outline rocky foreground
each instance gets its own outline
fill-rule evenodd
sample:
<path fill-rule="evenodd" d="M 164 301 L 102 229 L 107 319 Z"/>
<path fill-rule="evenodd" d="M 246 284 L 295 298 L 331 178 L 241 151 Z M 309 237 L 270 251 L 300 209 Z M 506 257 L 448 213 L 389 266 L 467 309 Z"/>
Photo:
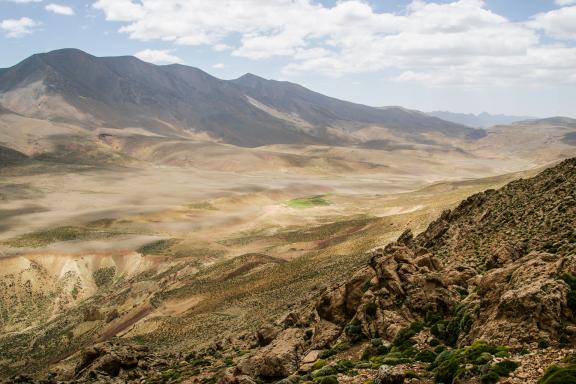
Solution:
<path fill-rule="evenodd" d="M 452 211 L 446 211 L 422 233 L 415 236 L 408 230 L 395 242 L 375 251 L 369 264 L 355 273 L 347 283 L 327 289 L 315 302 L 303 303 L 302 307 L 256 333 L 240 335 L 236 338 L 216 341 L 212 347 L 174 355 L 166 355 L 118 340 L 96 345 L 53 366 L 43 382 L 163 383 L 180 382 L 247 384 L 279 381 L 283 384 L 313 382 L 318 384 L 359 383 L 391 384 L 396 383 L 576 383 L 576 159 L 569 159 L 531 179 L 514 181 L 500 190 L 490 190 L 471 196 Z M 10 382 L 38 382 L 31 378 L 17 377 Z"/>

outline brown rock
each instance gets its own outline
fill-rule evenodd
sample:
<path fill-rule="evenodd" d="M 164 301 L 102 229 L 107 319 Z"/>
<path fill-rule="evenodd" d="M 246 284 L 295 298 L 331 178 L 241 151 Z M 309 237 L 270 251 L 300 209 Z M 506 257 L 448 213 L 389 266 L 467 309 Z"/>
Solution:
<path fill-rule="evenodd" d="M 241 373 L 253 377 L 267 377 L 271 378 L 286 377 L 297 371 L 302 354 L 304 350 L 303 341 L 304 332 L 300 329 L 291 328 L 283 331 L 272 343 L 256 352 L 256 354 L 240 362 L 238 366 Z"/>
<path fill-rule="evenodd" d="M 403 384 L 405 379 L 405 375 L 401 370 L 396 367 L 385 365 L 381 365 L 374 379 L 375 384 Z"/>

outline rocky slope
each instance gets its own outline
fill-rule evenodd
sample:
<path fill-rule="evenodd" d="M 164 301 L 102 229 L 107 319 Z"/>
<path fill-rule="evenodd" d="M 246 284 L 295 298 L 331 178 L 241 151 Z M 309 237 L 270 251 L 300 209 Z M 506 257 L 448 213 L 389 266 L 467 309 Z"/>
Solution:
<path fill-rule="evenodd" d="M 247 358 L 240 359 L 234 373 L 254 377 L 283 377 L 319 368 L 305 363 L 317 361 L 318 354 L 328 356 L 364 340 L 372 340 L 364 349 L 363 358 L 372 363 L 404 364 L 415 361 L 430 362 L 435 382 L 471 382 L 481 376 L 484 383 L 511 374 L 497 364 L 517 367 L 517 362 L 501 359 L 517 352 L 525 352 L 550 345 L 559 348 L 574 347 L 576 332 L 574 320 L 576 277 L 576 159 L 570 159 L 530 180 L 518 180 L 497 191 L 489 190 L 470 197 L 453 210 L 445 212 L 416 238 L 408 230 L 394 243 L 374 252 L 369 266 L 359 271 L 345 284 L 328 290 L 315 304 L 300 312 L 290 314 L 280 323 L 284 327 L 270 343 Z M 328 377 L 314 370 L 312 377 Z M 422 344 L 417 338 L 427 334 Z"/>
<path fill-rule="evenodd" d="M 510 383 L 568 383 L 574 380 L 576 329 L 576 157 L 543 172 L 534 178 L 515 181 L 498 190 L 490 190 L 471 196 L 454 209 L 446 211 L 417 237 L 408 229 L 395 242 L 373 252 L 369 264 L 357 271 L 346 283 L 326 289 L 316 300 L 307 302 L 254 334 L 242 334 L 216 342 L 210 347 L 168 356 L 119 342 L 101 344 L 72 356 L 53 367 L 52 379 L 80 382 L 162 382 L 245 383 L 281 381 L 285 383 L 313 382 L 321 384 L 356 383 L 372 380 L 376 383 L 495 383 L 503 378 Z M 549 364 L 556 365 L 544 372 Z"/>
<path fill-rule="evenodd" d="M 429 363 L 419 374 L 424 381 L 440 383 L 494 382 L 518 369 L 531 383 L 536 381 L 519 367 L 525 355 L 550 346 L 560 351 L 557 356 L 569 354 L 576 340 L 575 311 L 576 264 L 576 159 L 570 159 L 532 179 L 516 181 L 499 190 L 490 190 L 471 196 L 452 211 L 446 211 L 422 233 L 415 237 L 408 229 L 396 242 L 375 251 L 368 266 L 360 270 L 346 283 L 326 291 L 316 303 L 299 312 L 291 313 L 279 323 L 280 327 L 261 331 L 265 335 L 277 333 L 266 346 L 239 360 L 227 380 L 233 382 L 243 381 L 246 377 L 275 378 L 288 377 L 319 382 L 333 382 L 338 372 L 348 372 L 352 367 L 375 368 L 382 363 L 400 366 L 416 362 Z M 364 340 L 371 340 L 356 357 L 366 361 L 343 368 L 340 360 L 322 368 L 326 362 L 318 359 L 340 354 L 356 344 L 365 344 Z M 382 367 L 376 382 L 402 382 L 407 375 Z M 541 366 L 531 374 L 540 374 Z"/>

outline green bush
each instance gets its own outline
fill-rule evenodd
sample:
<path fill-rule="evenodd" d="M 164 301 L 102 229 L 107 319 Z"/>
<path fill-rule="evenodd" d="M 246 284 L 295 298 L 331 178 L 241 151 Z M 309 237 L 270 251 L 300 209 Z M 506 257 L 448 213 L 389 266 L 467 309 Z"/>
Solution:
<path fill-rule="evenodd" d="M 431 363 L 434 362 L 437 356 L 433 351 L 425 350 L 417 353 L 414 358 L 416 361 L 425 362 Z"/>
<path fill-rule="evenodd" d="M 333 375 L 329 375 L 331 376 L 326 376 L 315 378 L 314 377 L 314 382 L 318 384 L 338 384 L 338 381 L 337 376 Z"/>
<path fill-rule="evenodd" d="M 545 349 L 549 347 L 549 342 L 546 340 L 543 339 L 538 342 L 538 348 L 543 349 Z"/>
<path fill-rule="evenodd" d="M 538 384 L 576 384 L 576 365 L 573 365 L 563 368 L 553 365 L 548 368 L 545 372 L 543 376 L 538 382 Z"/>
<path fill-rule="evenodd" d="M 455 346 L 461 333 L 469 330 L 473 322 L 471 318 L 468 314 L 465 306 L 460 305 L 455 308 L 453 318 L 449 320 L 441 320 L 432 325 L 430 329 L 431 333 L 437 338 L 443 341 L 450 346 Z"/>
<path fill-rule="evenodd" d="M 372 318 L 376 315 L 378 307 L 375 303 L 371 302 L 366 304 L 364 309 L 365 313 L 367 316 Z"/>
<path fill-rule="evenodd" d="M 416 372 L 408 370 L 410 371 L 404 371 L 404 375 L 406 379 L 418 379 L 420 378 L 418 374 Z"/>
<path fill-rule="evenodd" d="M 322 368 L 312 372 L 312 376 L 315 378 L 327 376 L 335 375 L 338 373 L 336 369 L 332 366 L 324 366 Z"/>
<path fill-rule="evenodd" d="M 334 369 L 339 373 L 346 373 L 350 371 L 350 370 L 354 368 L 354 363 L 348 360 L 340 360 L 334 365 Z"/>
<path fill-rule="evenodd" d="M 104 268 L 101 268 L 93 272 L 93 278 L 96 285 L 99 288 L 110 284 L 113 281 L 116 271 L 115 267 L 108 267 Z"/>
<path fill-rule="evenodd" d="M 419 333 L 423 328 L 423 324 L 419 322 L 415 322 L 400 330 L 392 342 L 392 346 L 396 347 L 400 351 L 404 350 L 410 347 L 416 343 L 412 339 L 412 337 Z"/>
<path fill-rule="evenodd" d="M 451 351 L 444 351 L 439 354 L 429 368 L 434 374 L 436 383 L 452 384 L 466 372 L 466 377 L 479 375 L 484 370 L 487 381 L 492 379 L 494 375 L 499 376 L 498 371 L 508 374 L 514 363 L 510 362 L 492 367 L 487 370 L 483 367 L 487 367 L 486 362 L 491 359 L 491 356 L 506 349 L 503 347 L 497 347 L 490 345 L 480 340 L 467 347 Z M 472 369 L 466 370 L 465 368 L 467 364 L 472 364 Z"/>
<path fill-rule="evenodd" d="M 499 376 L 496 372 L 490 371 L 482 376 L 481 375 L 481 380 L 480 378 L 482 384 L 493 384 L 497 383 L 500 377 Z"/>
<path fill-rule="evenodd" d="M 462 361 L 461 357 L 456 354 L 456 353 L 448 351 L 443 351 L 437 358 L 434 363 L 435 366 L 434 371 L 434 375 L 435 383 L 452 384 L 455 378 L 456 378 L 463 372 Z"/>
<path fill-rule="evenodd" d="M 322 368 L 326 365 L 326 361 L 322 359 L 320 359 L 313 363 L 312 369 L 313 371 L 318 370 Z"/>
<path fill-rule="evenodd" d="M 363 335 L 360 321 L 357 319 L 353 319 L 352 321 L 345 326 L 344 331 L 350 342 L 355 343 L 359 341 L 363 338 Z"/>
<path fill-rule="evenodd" d="M 509 360 L 505 360 L 491 366 L 491 370 L 497 373 L 500 377 L 505 377 L 509 376 L 511 372 L 515 371 L 519 366 L 519 364 L 513 361 Z"/>
<path fill-rule="evenodd" d="M 568 285 L 570 289 L 567 295 L 567 304 L 569 308 L 573 311 L 576 311 L 576 276 L 575 276 L 570 273 L 564 273 L 561 278 Z"/>

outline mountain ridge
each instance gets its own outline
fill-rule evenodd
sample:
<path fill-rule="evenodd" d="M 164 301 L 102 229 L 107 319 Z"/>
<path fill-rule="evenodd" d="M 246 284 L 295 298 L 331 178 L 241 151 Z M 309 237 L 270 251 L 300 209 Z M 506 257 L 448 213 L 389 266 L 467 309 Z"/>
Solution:
<path fill-rule="evenodd" d="M 252 74 L 247 74 L 235 80 L 221 80 L 197 68 L 176 64 L 157 66 L 131 56 L 107 57 L 100 58 L 76 49 L 64 49 L 34 55 L 11 67 L 0 71 L 0 105 L 27 116 L 79 124 L 90 128 L 99 127 L 123 128 L 128 127 L 142 127 L 157 133 L 182 134 L 189 132 L 206 132 L 216 140 L 242 146 L 257 146 L 269 144 L 326 144 L 349 145 L 359 141 L 351 135 L 358 130 L 372 126 L 391 131 L 395 135 L 417 138 L 434 133 L 449 137 L 466 138 L 474 137 L 477 133 L 474 129 L 400 108 L 376 108 L 328 97 L 293 83 L 267 80 Z"/>

